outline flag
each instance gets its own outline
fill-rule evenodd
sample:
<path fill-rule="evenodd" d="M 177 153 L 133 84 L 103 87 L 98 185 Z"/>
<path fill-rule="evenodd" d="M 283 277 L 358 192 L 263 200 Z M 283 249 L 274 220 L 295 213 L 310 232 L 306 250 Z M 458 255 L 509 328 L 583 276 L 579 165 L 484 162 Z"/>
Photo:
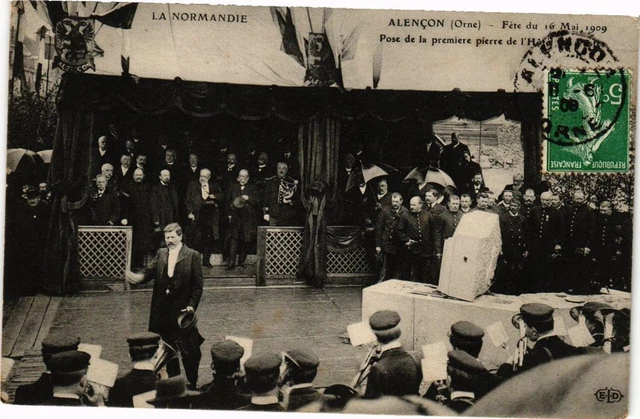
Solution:
<path fill-rule="evenodd" d="M 92 14 L 91 17 L 104 24 L 115 28 L 130 29 L 137 10 L 138 3 L 117 3 L 112 9 L 106 12 Z"/>

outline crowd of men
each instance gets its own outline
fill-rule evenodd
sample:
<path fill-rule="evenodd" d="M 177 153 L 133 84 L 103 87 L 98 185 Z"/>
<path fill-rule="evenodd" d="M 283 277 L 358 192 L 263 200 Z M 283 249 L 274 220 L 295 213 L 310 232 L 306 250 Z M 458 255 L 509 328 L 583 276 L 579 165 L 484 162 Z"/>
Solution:
<path fill-rule="evenodd" d="M 434 355 L 409 352 L 401 343 L 401 318 L 396 311 L 380 310 L 369 317 L 369 325 L 377 340 L 360 373 L 367 378 L 362 388 L 354 388 L 342 383 L 319 389 L 313 383 L 323 361 L 309 348 L 289 348 L 280 353 L 267 352 L 255 353 L 243 361 L 245 350 L 237 341 L 227 339 L 213 342 L 210 348 L 212 380 L 198 388 L 192 380 L 187 380 L 180 368 L 173 371 L 169 366 L 177 353 L 155 332 L 135 333 L 127 339 L 132 368 L 120 375 L 111 387 L 87 380 L 92 357 L 79 349 L 80 339 L 68 335 L 52 333 L 42 343 L 42 354 L 47 370 L 36 382 L 19 386 L 15 394 L 15 403 L 29 405 L 138 407 L 229 410 L 370 413 L 384 413 L 388 407 L 373 402 L 380 400 L 395 406 L 398 397 L 413 407 L 407 412 L 427 414 L 461 413 L 473 407 L 496 388 L 509 379 L 553 361 L 558 365 L 556 373 L 544 378 L 545 382 L 535 384 L 555 386 L 554 382 L 560 380 L 567 386 L 576 376 L 563 376 L 563 366 L 558 361 L 569 357 L 598 354 L 602 357 L 629 351 L 630 313 L 629 309 L 617 309 L 605 303 L 588 302 L 572 309 L 571 314 L 576 323 L 584 325 L 593 342 L 588 346 L 577 347 L 569 344 L 554 330 L 554 308 L 542 303 L 528 303 L 521 306 L 511 323 L 521 331 L 517 352 L 497 368 L 483 364 L 481 355 L 486 331 L 471 321 L 459 321 L 452 324 L 446 340 L 448 348 L 447 377 L 430 382 L 424 381 L 421 358 Z M 483 406 L 484 416 L 500 406 Z M 531 406 L 531 411 L 548 411 L 538 406 Z M 437 405 L 443 405 L 452 410 L 438 410 Z M 399 414 L 405 409 L 387 413 Z M 527 399 L 522 399 L 520 403 L 526 405 Z"/>

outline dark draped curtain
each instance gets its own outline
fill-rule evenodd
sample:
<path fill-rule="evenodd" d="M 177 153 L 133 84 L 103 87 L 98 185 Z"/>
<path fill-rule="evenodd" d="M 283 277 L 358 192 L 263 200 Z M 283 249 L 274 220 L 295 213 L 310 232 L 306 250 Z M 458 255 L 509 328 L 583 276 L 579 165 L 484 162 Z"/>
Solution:
<path fill-rule="evenodd" d="M 61 84 L 58 101 L 58 120 L 53 149 L 54 158 L 49 169 L 48 181 L 52 191 L 51 217 L 47 234 L 44 260 L 43 289 L 51 293 L 60 294 L 77 290 L 79 283 L 79 275 L 77 227 L 82 221 L 86 206 L 88 187 L 91 181 L 92 154 L 91 149 L 93 125 L 93 114 L 92 95 L 84 91 L 82 79 L 66 74 Z"/>
<path fill-rule="evenodd" d="M 79 283 L 76 230 L 83 217 L 87 191 L 90 184 L 91 149 L 94 112 L 108 112 L 129 113 L 150 116 L 175 115 L 176 111 L 192 117 L 205 118 L 228 116 L 239 120 L 256 121 L 274 118 L 299 125 L 299 155 L 303 178 L 301 188 L 303 192 L 312 180 L 322 176 L 329 186 L 335 184 L 342 121 L 378 120 L 387 123 L 422 122 L 425 126 L 455 116 L 481 121 L 504 114 L 507 119 L 521 122 L 522 138 L 525 154 L 525 182 L 535 186 L 540 181 L 541 129 L 541 93 L 463 92 L 456 90 L 445 92 L 421 91 L 359 90 L 343 91 L 333 88 L 263 86 L 192 82 L 180 80 L 139 79 L 130 75 L 117 76 L 79 75 L 64 74 L 58 100 L 59 116 L 49 181 L 53 191 L 52 213 L 47 238 L 44 285 L 47 290 L 57 293 L 73 291 Z M 330 188 L 328 201 L 335 201 L 336 189 Z"/>

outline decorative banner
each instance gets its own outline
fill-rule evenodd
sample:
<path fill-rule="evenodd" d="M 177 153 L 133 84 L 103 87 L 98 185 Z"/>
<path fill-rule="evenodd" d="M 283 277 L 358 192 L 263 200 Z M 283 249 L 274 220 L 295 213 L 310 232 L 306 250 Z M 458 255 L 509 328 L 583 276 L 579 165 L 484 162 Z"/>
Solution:
<path fill-rule="evenodd" d="M 58 67 L 66 72 L 82 73 L 90 69 L 95 71 L 94 57 L 104 55 L 104 51 L 95 43 L 95 33 L 94 31 L 95 23 L 94 19 L 67 16 L 55 25 L 55 45 L 57 56 L 54 60 L 54 67 Z"/>

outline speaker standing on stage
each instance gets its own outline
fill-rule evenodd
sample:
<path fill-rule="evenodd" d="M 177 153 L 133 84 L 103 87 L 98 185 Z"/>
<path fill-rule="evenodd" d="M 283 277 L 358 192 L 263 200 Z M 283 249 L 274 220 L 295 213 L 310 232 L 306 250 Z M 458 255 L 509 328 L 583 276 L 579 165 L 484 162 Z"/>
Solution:
<path fill-rule="evenodd" d="M 142 274 L 127 272 L 126 277 L 130 284 L 139 284 L 155 279 L 150 312 L 149 330 L 159 334 L 164 341 L 172 345 L 183 336 L 178 320 L 181 313 L 186 312 L 194 313 L 201 299 L 203 287 L 202 258 L 200 254 L 182 243 L 182 228 L 176 223 L 171 223 L 164 228 L 164 236 L 167 247 L 159 250 Z M 195 351 L 189 354 L 183 354 L 183 361 L 187 378 L 194 388 L 197 382 L 198 368 L 200 357 Z"/>

